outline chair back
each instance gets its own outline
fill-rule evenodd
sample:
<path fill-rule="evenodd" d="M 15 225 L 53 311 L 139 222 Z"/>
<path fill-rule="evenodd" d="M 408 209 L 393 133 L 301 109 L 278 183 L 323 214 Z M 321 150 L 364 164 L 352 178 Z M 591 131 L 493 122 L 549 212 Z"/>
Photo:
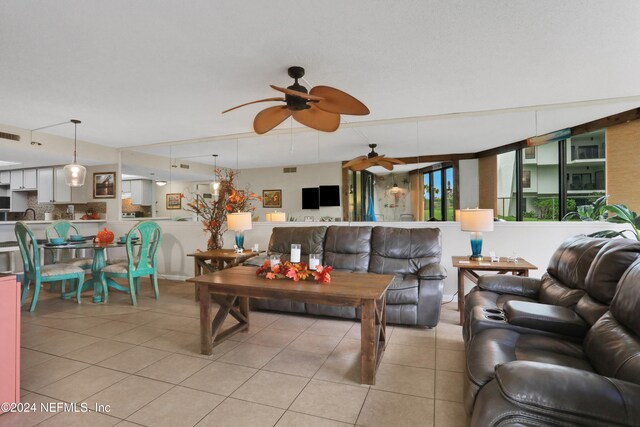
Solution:
<path fill-rule="evenodd" d="M 66 239 L 67 238 L 71 229 L 78 235 L 78 229 L 70 221 L 64 220 L 59 220 L 52 223 L 46 230 L 46 234 L 47 240 L 53 237 L 60 237 Z"/>
<path fill-rule="evenodd" d="M 162 239 L 162 230 L 155 221 L 141 221 L 131 228 L 126 237 L 126 248 L 128 260 L 128 267 L 130 272 L 142 272 L 154 270 L 156 267 L 157 251 Z M 134 253 L 134 246 L 132 240 L 138 234 L 140 238 L 140 246 L 138 252 L 138 260 L 136 261 Z"/>
<path fill-rule="evenodd" d="M 23 261 L 24 273 L 33 273 L 38 275 L 40 270 L 40 257 L 37 240 L 32 230 L 23 222 L 17 222 L 15 226 L 15 233 Z"/>

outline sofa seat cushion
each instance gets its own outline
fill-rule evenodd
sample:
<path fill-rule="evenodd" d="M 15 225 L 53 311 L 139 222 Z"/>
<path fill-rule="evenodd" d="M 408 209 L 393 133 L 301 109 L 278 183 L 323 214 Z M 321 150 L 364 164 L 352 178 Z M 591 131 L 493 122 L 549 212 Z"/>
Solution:
<path fill-rule="evenodd" d="M 43 277 L 57 276 L 62 275 L 73 274 L 84 273 L 83 269 L 77 266 L 61 263 L 56 264 L 44 265 L 40 267 L 40 275 Z"/>
<path fill-rule="evenodd" d="M 529 335 L 506 329 L 487 329 L 475 335 L 467 348 L 467 378 L 478 386 L 482 386 L 494 378 L 494 370 L 496 365 L 517 360 L 533 361 L 574 368 L 594 372 L 593 368 L 587 359 L 580 344 L 558 338 L 536 335 Z"/>
<path fill-rule="evenodd" d="M 402 304 L 418 304 L 418 297 L 419 281 L 416 275 L 405 275 L 403 276 L 396 276 L 386 291 L 387 304 L 391 305 Z"/>

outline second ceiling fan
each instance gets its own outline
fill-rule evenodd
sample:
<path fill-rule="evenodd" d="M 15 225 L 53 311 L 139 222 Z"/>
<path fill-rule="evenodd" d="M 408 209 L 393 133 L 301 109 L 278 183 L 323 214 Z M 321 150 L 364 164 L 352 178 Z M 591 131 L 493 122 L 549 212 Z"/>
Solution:
<path fill-rule="evenodd" d="M 267 108 L 259 112 L 254 119 L 253 127 L 257 134 L 263 134 L 269 131 L 281 123 L 290 116 L 301 124 L 320 131 L 331 132 L 337 130 L 340 124 L 340 114 L 355 115 L 369 115 L 369 109 L 361 102 L 352 96 L 340 90 L 327 86 L 315 86 L 309 91 L 297 81 L 305 75 L 304 67 L 293 66 L 288 69 L 288 75 L 296 81 L 286 88 L 270 85 L 274 90 L 284 93 L 284 97 L 275 97 L 258 100 L 239 105 L 224 111 L 223 114 L 244 106 L 264 102 L 283 101 L 287 105 L 280 105 Z"/>
<path fill-rule="evenodd" d="M 353 159 L 344 164 L 342 168 L 348 168 L 354 171 L 361 171 L 373 166 L 380 166 L 390 171 L 393 170 L 395 164 L 405 164 L 405 162 L 395 158 L 385 157 L 385 155 L 379 155 L 375 150 L 377 144 L 368 144 L 372 151 L 365 156 L 360 156 Z"/>

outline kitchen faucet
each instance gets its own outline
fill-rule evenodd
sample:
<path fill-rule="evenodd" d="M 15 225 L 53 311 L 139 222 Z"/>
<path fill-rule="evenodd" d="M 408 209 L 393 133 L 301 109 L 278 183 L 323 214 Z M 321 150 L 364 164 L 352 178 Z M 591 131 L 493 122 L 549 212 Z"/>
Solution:
<path fill-rule="evenodd" d="M 33 214 L 33 219 L 35 222 L 36 218 L 36 213 L 34 209 L 32 208 L 27 208 L 24 213 L 23 215 L 23 219 L 26 219 L 27 214 L 30 210 Z"/>

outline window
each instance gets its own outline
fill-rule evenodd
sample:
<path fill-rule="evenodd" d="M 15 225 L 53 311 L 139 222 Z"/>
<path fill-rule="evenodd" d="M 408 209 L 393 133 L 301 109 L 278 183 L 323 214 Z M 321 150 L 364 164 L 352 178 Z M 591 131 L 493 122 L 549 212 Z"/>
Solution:
<path fill-rule="evenodd" d="M 562 140 L 497 155 L 498 173 L 498 217 L 507 220 L 543 221 L 559 221 L 567 213 L 576 210 L 578 206 L 591 204 L 599 197 L 605 194 L 606 187 L 605 176 L 606 165 L 605 152 L 605 129 Z"/>
<path fill-rule="evenodd" d="M 454 194 L 453 190 L 454 186 L 453 167 L 449 165 L 444 166 L 440 165 L 434 169 L 423 173 L 424 193 L 424 216 L 425 220 L 451 221 L 454 220 Z"/>

